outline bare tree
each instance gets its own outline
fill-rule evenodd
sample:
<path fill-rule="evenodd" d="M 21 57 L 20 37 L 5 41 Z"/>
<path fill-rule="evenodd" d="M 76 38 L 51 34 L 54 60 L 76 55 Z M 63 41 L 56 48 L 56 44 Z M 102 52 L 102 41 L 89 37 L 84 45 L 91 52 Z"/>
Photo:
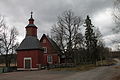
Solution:
<path fill-rule="evenodd" d="M 15 49 L 17 45 L 16 36 L 17 38 L 18 33 L 16 29 L 15 27 L 14 29 L 14 27 L 10 29 L 10 30 L 5 27 L 2 29 L 3 31 L 1 35 L 1 55 L 4 55 L 5 59 L 6 68 L 7 67 L 11 66 L 10 65 L 11 59 L 12 58 L 8 55 L 11 54 L 15 53 Z M 5 26 L 5 25 L 4 24 L 4 26 Z"/>
<path fill-rule="evenodd" d="M 4 17 L 0 16 L 0 55 L 1 53 L 1 48 L 2 38 L 2 34 L 3 30 L 1 30 L 5 27 L 4 24 Z"/>
<path fill-rule="evenodd" d="M 4 26 L 4 17 L 0 16 L 0 39 L 1 41 L 1 36 L 2 30 Z"/>
<path fill-rule="evenodd" d="M 0 16 L 0 32 L 2 32 L 2 28 L 4 27 L 4 17 L 2 16 Z"/>
<path fill-rule="evenodd" d="M 120 29 L 120 0 L 114 0 L 114 4 L 113 13 L 113 18 L 116 24 L 116 27 L 114 28 L 113 29 L 114 32 L 119 33 Z"/>
<path fill-rule="evenodd" d="M 103 63 L 103 61 L 106 57 L 106 53 L 107 55 L 106 50 L 106 49 L 104 41 L 102 38 L 103 37 L 99 29 L 100 28 L 95 28 L 95 31 L 97 38 L 98 41 L 97 42 L 98 47 L 97 45 L 97 51 L 96 52 L 98 55 L 99 56 L 98 59 L 99 60 L 101 61 L 101 66 Z"/>
<path fill-rule="evenodd" d="M 115 33 L 120 34 L 120 0 L 114 0 L 113 14 L 113 19 L 116 25 L 114 26 L 116 27 L 113 27 L 113 30 L 112 28 L 113 32 L 113 33 L 117 34 Z M 111 40 L 114 45 L 117 45 L 115 44 L 119 45 L 120 44 L 120 40 L 118 39 L 114 39 L 116 40 Z M 119 46 L 118 45 L 118 47 L 119 47 Z"/>
<path fill-rule="evenodd" d="M 76 39 L 79 40 L 77 39 L 79 35 L 80 37 L 78 38 L 83 38 L 81 37 L 82 35 L 80 32 L 81 18 L 77 16 L 75 16 L 73 12 L 71 10 L 67 10 L 69 11 L 66 11 L 60 16 L 58 18 L 57 24 L 54 25 L 51 30 L 53 39 L 54 39 L 59 46 L 65 54 L 66 58 L 71 58 L 73 62 L 73 48 L 74 48 L 76 47 L 79 42 L 80 44 L 80 40 L 78 41 L 76 41 Z"/>

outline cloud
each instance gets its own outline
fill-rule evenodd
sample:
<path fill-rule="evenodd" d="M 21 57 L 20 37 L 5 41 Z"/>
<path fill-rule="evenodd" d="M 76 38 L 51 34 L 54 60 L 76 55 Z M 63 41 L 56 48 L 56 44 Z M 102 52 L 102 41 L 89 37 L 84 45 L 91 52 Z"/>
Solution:
<path fill-rule="evenodd" d="M 101 11 L 96 13 L 96 14 L 93 15 L 93 22 L 96 27 L 99 27 L 100 30 L 103 35 L 106 36 L 114 33 L 112 33 L 112 28 L 115 26 L 112 15 L 112 9 L 110 8 L 106 8 L 102 10 Z"/>
<path fill-rule="evenodd" d="M 119 45 L 120 39 L 119 41 L 120 33 L 119 34 L 117 33 L 115 34 L 111 34 L 103 37 L 103 39 L 105 42 L 107 47 L 113 48 L 111 49 L 113 50 L 117 50 L 116 46 L 117 48 Z"/>
<path fill-rule="evenodd" d="M 38 26 L 38 34 L 39 38 L 44 33 L 48 34 L 50 31 L 51 26 L 56 23 L 57 19 L 57 15 L 58 16 L 64 11 L 68 9 L 73 9 L 71 10 L 75 12 L 75 15 L 82 16 L 84 18 L 86 18 L 86 15 L 90 15 L 91 17 L 91 18 L 97 27 L 99 27 L 101 31 L 104 36 L 104 37 L 112 34 L 110 28 L 111 28 L 113 24 L 110 16 L 109 17 L 107 13 L 104 12 L 109 12 L 109 10 L 106 11 L 106 9 L 111 9 L 113 4 L 113 0 L 26 0 L 22 1 L 18 0 L 1 0 L 0 5 L 0 14 L 4 15 L 7 19 L 7 21 L 11 26 L 15 26 L 18 30 L 20 35 L 19 36 L 20 42 L 25 36 L 25 27 L 28 23 L 28 19 L 30 18 L 30 12 L 32 11 L 34 12 L 33 16 L 35 20 L 35 25 Z M 105 22 L 106 21 L 108 22 Z"/>

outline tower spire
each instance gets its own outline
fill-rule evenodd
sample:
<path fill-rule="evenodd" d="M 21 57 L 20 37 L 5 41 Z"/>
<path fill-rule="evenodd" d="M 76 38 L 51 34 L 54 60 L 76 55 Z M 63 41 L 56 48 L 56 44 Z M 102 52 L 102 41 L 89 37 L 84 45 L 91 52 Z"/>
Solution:
<path fill-rule="evenodd" d="M 33 12 L 31 10 L 31 17 L 32 19 Z"/>
<path fill-rule="evenodd" d="M 33 36 L 37 37 L 37 27 L 34 25 L 33 12 L 30 12 L 30 16 L 29 23 L 25 28 L 26 28 L 26 36 Z"/>
<path fill-rule="evenodd" d="M 31 14 L 31 16 L 29 20 L 29 24 L 34 24 L 33 14 L 32 10 L 30 14 Z"/>

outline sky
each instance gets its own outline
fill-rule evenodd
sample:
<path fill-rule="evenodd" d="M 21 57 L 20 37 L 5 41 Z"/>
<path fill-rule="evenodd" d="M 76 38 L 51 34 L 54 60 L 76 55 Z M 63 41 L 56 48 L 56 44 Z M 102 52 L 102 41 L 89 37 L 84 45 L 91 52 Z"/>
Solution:
<path fill-rule="evenodd" d="M 82 16 L 84 20 L 88 14 L 91 18 L 92 22 L 94 26 L 99 28 L 103 36 L 103 39 L 106 45 L 107 46 L 112 48 L 114 50 L 116 45 L 112 43 L 112 40 L 118 38 L 119 36 L 119 34 L 114 34 L 112 31 L 112 29 L 115 25 L 113 19 L 112 13 L 113 5 L 113 0 L 0 0 L 0 14 L 5 17 L 6 23 L 10 25 L 7 27 L 13 27 L 13 26 L 17 28 L 19 33 L 18 40 L 20 42 L 24 39 L 25 35 L 25 28 L 28 23 L 28 19 L 30 18 L 30 14 L 31 10 L 33 13 L 33 17 L 35 20 L 35 24 L 38 28 L 38 38 L 41 39 L 39 38 L 43 35 L 41 34 L 46 34 L 50 35 L 50 31 L 51 27 L 55 24 L 57 20 L 57 16 L 58 16 L 64 12 L 66 10 L 71 10 L 78 16 Z"/>

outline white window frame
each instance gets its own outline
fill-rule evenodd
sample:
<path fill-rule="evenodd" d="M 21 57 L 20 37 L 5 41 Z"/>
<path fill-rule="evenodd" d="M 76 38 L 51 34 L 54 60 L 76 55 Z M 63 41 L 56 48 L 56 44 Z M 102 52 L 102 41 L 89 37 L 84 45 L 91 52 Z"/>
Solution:
<path fill-rule="evenodd" d="M 44 53 L 47 53 L 47 47 L 43 47 L 44 51 Z"/>
<path fill-rule="evenodd" d="M 25 68 L 25 60 L 30 60 L 30 68 L 32 68 L 32 58 L 30 57 L 25 57 L 24 60 L 24 70 Z"/>
<path fill-rule="evenodd" d="M 53 56 L 49 55 L 47 57 L 47 62 L 50 64 L 52 64 L 53 60 Z M 48 61 L 48 57 L 52 57 L 50 58 L 51 60 L 51 62 Z"/>

